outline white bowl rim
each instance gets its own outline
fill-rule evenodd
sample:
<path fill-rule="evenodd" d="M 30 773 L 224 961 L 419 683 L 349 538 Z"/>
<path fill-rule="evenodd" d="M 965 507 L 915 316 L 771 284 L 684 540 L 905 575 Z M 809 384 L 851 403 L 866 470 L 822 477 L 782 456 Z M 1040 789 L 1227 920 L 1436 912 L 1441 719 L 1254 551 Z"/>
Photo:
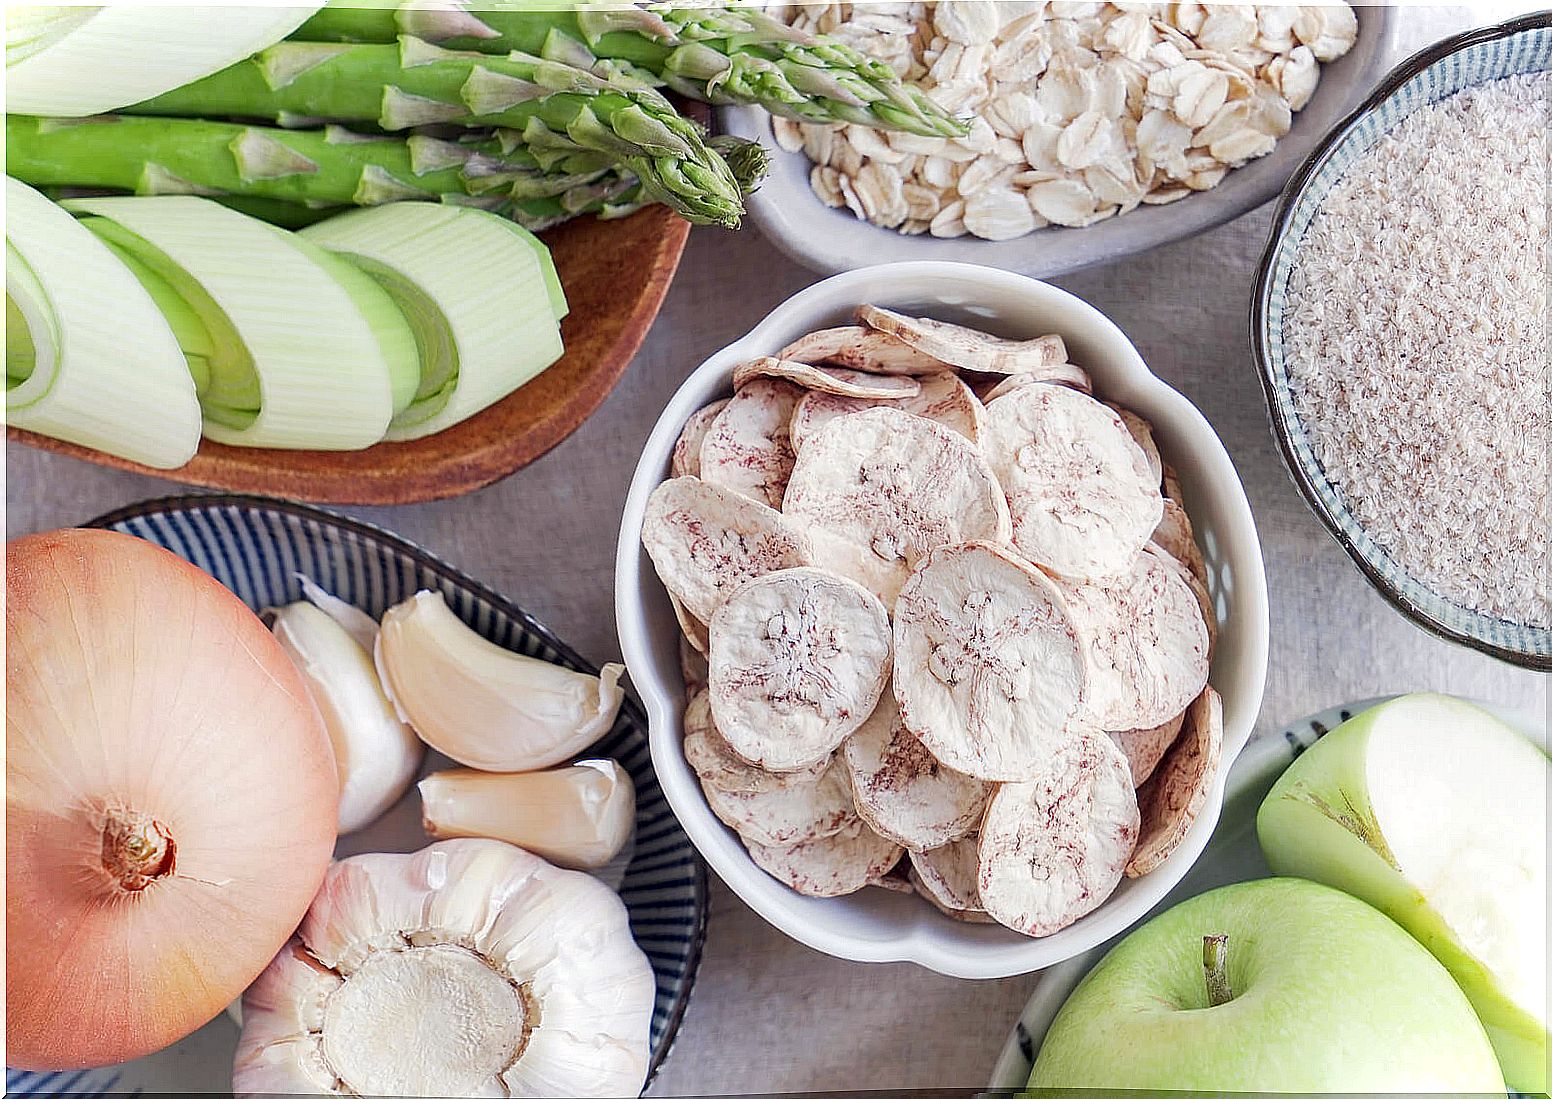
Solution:
<path fill-rule="evenodd" d="M 908 261 L 849 270 L 816 282 L 778 305 L 746 335 L 716 352 L 686 377 L 666 406 L 645 444 L 625 502 L 616 559 L 616 615 L 623 656 L 648 715 L 649 742 L 665 796 L 704 859 L 742 900 L 785 934 L 819 951 L 848 960 L 870 962 L 909 961 L 950 977 L 993 979 L 1044 969 L 1125 932 L 1174 886 L 1204 850 L 1222 805 L 1225 774 L 1254 729 L 1263 696 L 1269 649 L 1269 608 L 1264 564 L 1253 516 L 1233 462 L 1206 418 L 1183 395 L 1152 373 L 1121 329 L 1095 307 L 1059 287 L 1020 274 L 974 264 L 933 261 Z M 647 497 L 665 477 L 669 456 L 685 419 L 707 400 L 698 394 L 712 377 L 727 383 L 733 364 L 774 349 L 772 334 L 794 314 L 808 313 L 827 300 L 889 302 L 891 284 L 925 276 L 969 286 L 1036 297 L 1094 321 L 1117 346 L 1113 370 L 1147 393 L 1153 409 L 1168 407 L 1200 437 L 1209 479 L 1230 487 L 1229 520 L 1239 536 L 1225 554 L 1235 559 L 1234 599 L 1243 634 L 1239 673 L 1232 682 L 1214 682 L 1225 701 L 1224 753 L 1219 776 L 1205 806 L 1180 847 L 1157 871 L 1133 882 L 1124 911 L 1108 901 L 1057 934 L 1035 940 L 1009 932 L 1006 943 L 964 942 L 954 931 L 985 929 L 944 920 L 887 941 L 854 936 L 821 920 L 800 919 L 770 909 L 759 894 L 774 889 L 791 892 L 757 868 L 729 830 L 711 813 L 670 732 L 677 727 L 677 683 L 666 685 L 649 672 L 653 643 L 642 610 L 642 582 L 660 583 L 642 564 L 641 530 Z"/>

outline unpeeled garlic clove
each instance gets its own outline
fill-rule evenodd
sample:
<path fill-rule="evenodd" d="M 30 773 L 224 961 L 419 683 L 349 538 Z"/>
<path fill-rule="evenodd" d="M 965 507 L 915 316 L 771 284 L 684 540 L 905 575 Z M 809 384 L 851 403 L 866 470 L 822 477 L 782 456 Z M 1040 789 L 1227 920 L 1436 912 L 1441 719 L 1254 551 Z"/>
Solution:
<path fill-rule="evenodd" d="M 595 869 L 606 865 L 624 846 L 634 827 L 635 797 L 631 778 L 615 760 L 590 760 L 547 771 L 503 774 L 468 770 L 450 770 L 433 773 L 417 784 L 423 801 L 423 825 L 432 838 L 485 837 L 506 841 L 533 852 L 557 864 L 574 869 Z"/>
<path fill-rule="evenodd" d="M 636 1096 L 645 1082 L 655 991 L 654 971 L 631 937 L 627 909 L 609 888 L 589 875 L 557 868 L 532 854 L 494 839 L 459 839 L 435 843 L 414 854 L 365 854 L 334 862 L 296 935 L 246 993 L 232 1084 L 236 1094 Z"/>
<path fill-rule="evenodd" d="M 334 615 L 311 602 L 298 602 L 273 611 L 271 627 L 278 641 L 301 673 L 322 716 L 333 746 L 340 785 L 338 830 L 343 835 L 371 823 L 403 795 L 422 762 L 425 747 L 400 719 L 383 691 L 369 650 L 363 647 Z"/>
<path fill-rule="evenodd" d="M 601 677 L 583 674 L 502 648 L 479 636 L 452 613 L 439 593 L 422 591 L 383 614 L 374 654 L 383 685 L 399 714 L 429 745 L 465 766 L 500 772 L 531 771 L 564 762 L 603 736 L 611 728 L 623 698 L 620 664 L 605 665 Z"/>

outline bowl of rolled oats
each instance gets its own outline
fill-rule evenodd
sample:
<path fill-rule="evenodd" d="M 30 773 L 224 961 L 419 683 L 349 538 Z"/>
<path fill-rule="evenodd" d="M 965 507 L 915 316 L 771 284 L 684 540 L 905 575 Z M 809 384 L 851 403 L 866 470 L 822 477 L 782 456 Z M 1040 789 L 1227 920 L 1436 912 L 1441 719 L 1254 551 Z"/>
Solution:
<path fill-rule="evenodd" d="M 1552 368 L 1548 362 L 1547 100 L 1552 94 L 1552 14 L 1544 12 L 1448 38 L 1400 64 L 1296 172 L 1277 210 L 1252 301 L 1251 335 L 1274 430 L 1290 475 L 1313 511 L 1382 595 L 1423 629 L 1517 664 L 1552 670 L 1552 600 L 1547 549 L 1552 542 L 1552 465 L 1546 442 L 1552 431 Z"/>
<path fill-rule="evenodd" d="M 1269 643 L 1265 577 L 1254 523 L 1236 470 L 1211 426 L 1184 397 L 1153 375 L 1125 335 L 1096 309 L 1058 287 L 977 265 L 914 261 L 834 275 L 789 299 L 746 336 L 700 365 L 671 400 L 645 446 L 624 510 L 616 567 L 616 608 L 623 653 L 649 715 L 654 765 L 670 805 L 710 865 L 739 896 L 782 931 L 817 949 L 855 961 L 910 961 L 956 977 L 991 978 L 1041 969 L 1122 933 L 1176 884 L 1203 849 L 1219 812 L 1223 772 L 1249 738 L 1260 706 Z"/>
<path fill-rule="evenodd" d="M 1038 277 L 1058 275 L 1205 231 L 1272 199 L 1326 130 L 1355 106 L 1384 71 L 1392 40 L 1392 8 L 1330 4 L 1295 6 L 985 0 L 790 4 L 785 16 L 797 32 L 825 32 L 905 77 L 966 123 L 963 138 L 925 137 L 854 125 L 812 124 L 735 106 L 719 110 L 720 126 L 732 134 L 778 146 L 769 178 L 748 204 L 752 218 L 783 251 L 815 270 L 834 273 L 868 263 L 922 259 L 984 263 Z"/>

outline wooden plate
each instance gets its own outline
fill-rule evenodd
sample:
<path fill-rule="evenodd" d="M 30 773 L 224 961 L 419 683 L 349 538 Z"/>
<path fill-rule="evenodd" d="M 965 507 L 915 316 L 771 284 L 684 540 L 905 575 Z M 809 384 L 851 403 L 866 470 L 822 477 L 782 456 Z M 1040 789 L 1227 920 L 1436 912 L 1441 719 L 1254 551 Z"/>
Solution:
<path fill-rule="evenodd" d="M 553 448 L 595 411 L 618 382 L 658 312 L 687 240 L 689 225 L 658 204 L 619 221 L 577 220 L 545 233 L 571 308 L 562 328 L 566 352 L 561 359 L 523 387 L 481 413 L 441 433 L 410 442 L 381 444 L 354 452 L 302 451 L 231 447 L 204 440 L 193 460 L 177 470 L 159 470 L 16 428 L 7 429 L 11 440 L 104 465 L 207 487 L 325 503 L 376 505 L 411 503 L 467 493 L 505 477 Z"/>

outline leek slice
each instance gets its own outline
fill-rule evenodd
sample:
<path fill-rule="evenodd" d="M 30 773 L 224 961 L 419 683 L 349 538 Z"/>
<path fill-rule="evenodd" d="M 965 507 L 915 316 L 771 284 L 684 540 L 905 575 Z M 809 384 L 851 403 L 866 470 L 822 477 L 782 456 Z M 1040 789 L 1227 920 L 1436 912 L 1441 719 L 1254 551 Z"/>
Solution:
<path fill-rule="evenodd" d="M 412 440 L 452 426 L 512 392 L 561 357 L 562 346 L 546 250 L 531 234 L 516 233 L 508 220 L 472 207 L 403 203 L 349 212 L 302 230 L 299 235 L 342 255 L 374 278 L 396 300 L 415 333 L 421 358 L 421 383 L 410 406 L 396 416 L 386 435 L 389 440 Z"/>
<path fill-rule="evenodd" d="M 15 5 L 5 8 L 6 63 L 8 67 L 52 45 L 66 34 L 94 16 L 101 6 Z"/>
<path fill-rule="evenodd" d="M 6 178 L 7 420 L 11 425 L 89 447 L 156 468 L 177 468 L 192 458 L 200 439 L 200 415 L 194 387 L 173 332 L 150 296 L 110 250 L 60 208 L 23 183 Z M 13 363 L 13 349 L 22 359 Z"/>
<path fill-rule="evenodd" d="M 202 396 L 205 435 L 218 442 L 244 446 L 341 450 L 365 448 L 382 438 L 393 413 L 395 390 L 408 397 L 420 375 L 413 331 L 386 292 L 314 244 L 207 199 L 188 195 L 72 199 L 63 204 L 73 212 L 100 217 L 115 225 L 114 242 L 154 272 L 196 314 L 210 344 L 185 348 L 208 356 L 209 374 Z"/>
<path fill-rule="evenodd" d="M 7 112 L 72 118 L 115 110 L 156 96 L 219 71 L 286 37 L 321 6 L 206 5 L 188 6 L 126 3 L 97 8 L 31 7 L 7 18 Z"/>
<path fill-rule="evenodd" d="M 569 307 L 553 257 L 549 250 L 535 234 L 509 219 L 502 218 L 502 224 L 521 239 L 536 255 L 539 260 L 546 290 L 552 307 L 552 312 L 558 323 L 569 314 Z"/>

